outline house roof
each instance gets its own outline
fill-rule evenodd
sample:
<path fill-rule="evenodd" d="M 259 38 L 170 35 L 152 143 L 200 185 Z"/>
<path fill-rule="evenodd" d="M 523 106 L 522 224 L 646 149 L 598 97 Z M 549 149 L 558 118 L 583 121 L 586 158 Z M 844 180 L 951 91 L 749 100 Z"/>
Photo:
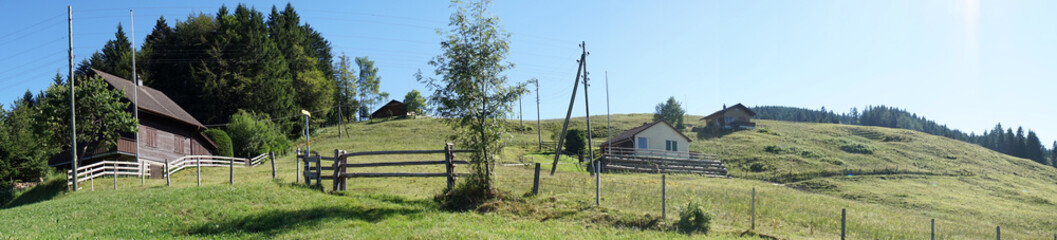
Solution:
<path fill-rule="evenodd" d="M 732 106 L 725 108 L 702 118 L 701 119 L 705 120 L 709 120 L 716 119 L 721 116 L 727 111 L 735 108 L 739 108 L 745 111 L 751 116 L 755 116 L 756 114 L 755 112 L 740 103 L 739 103 Z"/>
<path fill-rule="evenodd" d="M 138 86 L 137 106 L 140 110 L 179 121 L 202 129 L 207 128 L 168 97 L 160 91 L 146 86 Z M 109 84 L 116 89 L 121 89 L 125 94 L 125 99 L 133 100 L 133 92 L 129 91 L 135 87 L 133 82 L 93 68 L 92 72 L 101 77 Z"/>
<path fill-rule="evenodd" d="M 604 146 L 629 140 L 633 138 L 638 134 L 645 130 L 662 123 L 673 130 L 689 142 L 693 141 L 690 138 L 683 134 L 674 127 L 665 121 L 661 120 L 657 120 L 651 123 L 646 123 L 642 125 L 623 132 L 619 134 L 611 139 L 597 146 Z"/>
<path fill-rule="evenodd" d="M 372 113 L 371 115 L 379 114 L 382 110 L 389 108 L 395 107 L 402 106 L 405 104 L 400 101 L 394 100 L 391 100 L 391 101 L 387 103 Z"/>

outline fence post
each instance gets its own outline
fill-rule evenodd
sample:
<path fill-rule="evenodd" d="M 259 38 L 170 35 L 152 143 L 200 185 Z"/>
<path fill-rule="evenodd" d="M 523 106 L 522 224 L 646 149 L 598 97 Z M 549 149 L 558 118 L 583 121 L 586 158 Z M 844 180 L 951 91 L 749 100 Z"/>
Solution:
<path fill-rule="evenodd" d="M 115 161 L 113 165 L 114 169 L 113 178 L 114 176 L 114 190 L 117 190 L 117 179 L 118 175 L 117 170 L 118 172 L 117 165 L 118 165 L 116 161 Z"/>
<path fill-rule="evenodd" d="M 276 179 L 275 159 L 275 155 L 274 152 L 269 152 L 269 157 L 271 165 L 272 175 L 273 180 Z"/>
<path fill-rule="evenodd" d="M 197 186 L 201 186 L 201 173 L 200 158 L 196 157 L 196 164 Z"/>
<path fill-rule="evenodd" d="M 755 198 L 756 194 L 755 187 L 752 188 L 751 203 L 751 227 L 750 229 L 754 230 L 755 228 Z"/>
<path fill-rule="evenodd" d="M 171 183 L 169 173 L 169 160 L 167 159 L 165 160 L 164 175 L 166 180 L 166 184 L 167 186 L 171 186 Z"/>
<path fill-rule="evenodd" d="M 300 158 L 301 160 L 300 152 L 300 148 L 297 148 L 295 151 L 295 183 L 299 183 L 300 175 L 301 174 L 300 169 Z"/>
<path fill-rule="evenodd" d="M 233 185 L 233 172 L 234 158 L 229 158 L 229 184 Z"/>
<path fill-rule="evenodd" d="M 342 191 L 347 191 L 347 178 L 345 178 L 345 177 L 347 170 L 344 166 L 347 162 L 347 157 L 342 156 L 340 160 L 342 165 L 341 168 L 340 174 L 341 178 L 340 179 L 341 183 L 340 187 Z M 342 149 L 341 154 L 344 155 L 347 153 L 344 149 L 343 151 Z"/>
<path fill-rule="evenodd" d="M 535 163 L 535 169 L 533 185 L 532 192 L 533 196 L 538 194 L 539 186 L 539 180 L 541 165 L 540 163 Z"/>
<path fill-rule="evenodd" d="M 666 174 L 662 174 L 662 219 L 666 219 Z"/>
<path fill-rule="evenodd" d="M 322 174 L 322 159 L 321 155 L 317 154 L 316 159 L 316 182 L 317 186 L 322 184 L 321 180 Z M 322 190 L 322 186 L 321 185 L 321 190 Z"/>
<path fill-rule="evenodd" d="M 144 185 L 145 183 L 145 179 L 144 163 L 142 160 L 138 160 L 138 166 L 139 174 L 141 177 L 141 185 Z"/>
<path fill-rule="evenodd" d="M 453 174 L 454 167 L 453 158 L 453 144 L 450 143 L 446 143 L 444 148 L 445 152 L 445 164 L 447 176 L 447 187 L 446 191 L 451 192 L 454 188 L 454 184 L 455 182 Z"/>
<path fill-rule="evenodd" d="M 332 181 L 333 189 L 335 192 L 339 190 L 340 181 L 339 178 L 340 168 L 342 167 L 339 159 L 341 154 L 339 150 L 335 148 L 334 152 L 333 173 Z"/>
<path fill-rule="evenodd" d="M 841 218 L 841 230 L 840 239 L 843 240 L 845 239 L 846 227 L 846 209 L 843 209 L 842 207 Z"/>
<path fill-rule="evenodd" d="M 935 240 L 935 219 L 931 219 L 930 236 L 930 240 Z"/>
<path fill-rule="evenodd" d="M 1001 235 L 1000 226 L 996 226 L 996 239 L 999 240 L 1001 239 Z"/>

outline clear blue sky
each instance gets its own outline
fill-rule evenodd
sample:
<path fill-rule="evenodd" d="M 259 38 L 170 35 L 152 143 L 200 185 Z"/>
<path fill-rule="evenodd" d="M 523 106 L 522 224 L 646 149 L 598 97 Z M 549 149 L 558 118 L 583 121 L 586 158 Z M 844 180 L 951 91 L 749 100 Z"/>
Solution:
<path fill-rule="evenodd" d="M 1057 95 L 1057 5 L 1056 1 L 900 1 L 498 1 L 492 9 L 513 35 L 510 60 L 518 66 L 507 74 L 513 81 L 541 78 L 542 117 L 563 118 L 575 75 L 579 41 L 587 41 L 592 84 L 590 92 L 593 114 L 605 114 L 605 73 L 609 75 L 612 113 L 648 113 L 671 95 L 684 102 L 690 114 L 706 115 L 726 104 L 742 103 L 749 106 L 778 105 L 817 109 L 823 107 L 840 112 L 868 105 L 896 106 L 967 132 L 988 129 L 1000 122 L 1005 126 L 1021 125 L 1036 130 L 1048 148 L 1057 136 L 1057 115 L 1053 110 Z M 34 92 L 44 89 L 56 71 L 66 74 L 66 5 L 74 5 L 74 51 L 77 62 L 103 46 L 112 37 L 118 23 L 129 29 L 129 9 L 136 10 L 135 40 L 139 46 L 160 15 L 173 22 L 199 12 L 212 15 L 223 2 L 232 7 L 238 2 L 172 1 L 3 1 L 0 8 L 6 9 L 0 30 L 0 103 L 7 105 L 28 89 Z M 382 90 L 399 99 L 410 89 L 425 90 L 411 76 L 416 70 L 433 71 L 426 61 L 439 52 L 437 28 L 445 28 L 450 11 L 446 1 L 314 1 L 292 3 L 302 18 L 332 42 L 335 54 L 375 58 L 382 77 Z M 286 2 L 254 1 L 251 5 L 266 14 L 274 3 L 282 7 Z M 526 99 L 524 111 L 525 119 L 535 119 L 535 105 Z M 583 116 L 583 95 L 579 95 L 574 115 Z"/>

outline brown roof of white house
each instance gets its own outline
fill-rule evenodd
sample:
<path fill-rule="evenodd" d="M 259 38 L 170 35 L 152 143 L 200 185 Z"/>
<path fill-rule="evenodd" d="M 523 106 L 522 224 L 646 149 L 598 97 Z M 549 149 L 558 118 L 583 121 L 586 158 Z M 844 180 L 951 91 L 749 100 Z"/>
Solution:
<path fill-rule="evenodd" d="M 632 139 L 634 136 L 643 131 L 660 123 L 662 123 L 675 131 L 689 142 L 693 141 L 688 137 L 683 134 L 674 127 L 665 121 L 661 120 L 657 120 L 651 123 L 645 123 L 640 126 L 623 132 L 601 144 L 597 146 L 605 146 L 613 143 L 617 143 Z"/>
<path fill-rule="evenodd" d="M 146 86 L 138 86 L 138 109 L 189 124 L 204 129 L 207 128 L 168 97 L 160 91 Z M 130 90 L 136 87 L 133 82 L 93 68 L 92 72 L 101 77 L 109 84 L 116 89 L 121 89 L 125 94 L 125 98 L 131 101 L 134 93 Z"/>

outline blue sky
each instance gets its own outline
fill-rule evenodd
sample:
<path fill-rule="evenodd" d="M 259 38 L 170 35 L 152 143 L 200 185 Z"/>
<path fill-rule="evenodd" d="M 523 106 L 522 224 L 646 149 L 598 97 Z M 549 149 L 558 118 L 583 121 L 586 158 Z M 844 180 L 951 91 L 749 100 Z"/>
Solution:
<path fill-rule="evenodd" d="M 505 29 L 513 34 L 510 59 L 518 67 L 507 74 L 515 82 L 539 77 L 542 118 L 563 118 L 572 86 L 581 40 L 587 43 L 592 84 L 590 91 L 593 114 L 605 114 L 605 74 L 609 75 L 612 113 L 648 113 L 671 95 L 684 102 L 690 114 L 706 115 L 726 104 L 777 105 L 817 109 L 823 107 L 840 112 L 868 105 L 896 106 L 967 132 L 989 129 L 999 122 L 1008 127 L 1020 125 L 1036 130 L 1047 147 L 1057 136 L 1057 115 L 1053 112 L 1057 89 L 1057 2 L 1051 1 L 902 1 L 498 1 L 491 11 L 502 19 Z M 44 89 L 56 71 L 66 74 L 66 5 L 74 6 L 74 50 L 76 62 L 102 47 L 121 23 L 129 33 L 129 9 L 136 10 L 135 40 L 139 46 L 160 15 L 171 23 L 198 12 L 212 15 L 222 3 L 232 7 L 239 2 L 177 1 L 3 1 L 0 8 L 12 10 L 0 17 L 0 57 L 0 103 L 7 105 L 28 89 L 34 92 Z M 304 21 L 309 23 L 331 41 L 336 55 L 367 56 L 377 61 L 383 89 L 399 99 L 410 89 L 425 90 L 411 75 L 419 69 L 431 73 L 427 60 L 439 53 L 437 28 L 445 28 L 450 11 L 446 1 L 309 1 L 292 3 Z M 255 1 L 250 4 L 265 13 L 274 5 L 284 6 L 287 2 Z M 526 98 L 524 111 L 525 119 L 535 119 L 535 104 Z M 583 115 L 583 95 L 579 95 L 574 115 Z"/>

